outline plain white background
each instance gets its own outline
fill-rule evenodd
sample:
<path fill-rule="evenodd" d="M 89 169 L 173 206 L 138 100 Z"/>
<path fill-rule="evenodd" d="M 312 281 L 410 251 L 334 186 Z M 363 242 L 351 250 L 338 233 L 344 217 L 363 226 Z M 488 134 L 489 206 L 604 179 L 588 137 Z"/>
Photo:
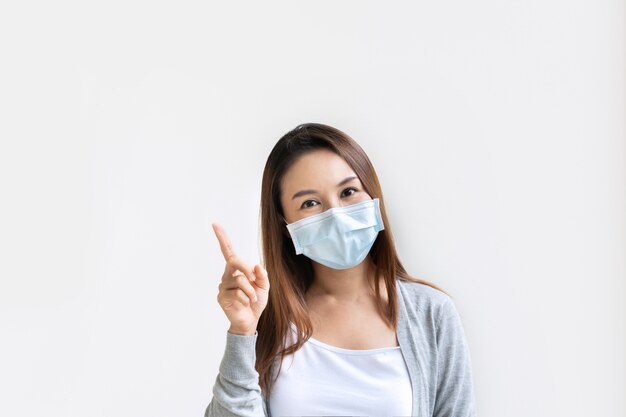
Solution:
<path fill-rule="evenodd" d="M 0 250 L 0 393 L 1 416 L 201 416 L 210 400 L 229 325 L 216 299 L 224 263 L 210 223 L 221 222 L 239 254 L 251 263 L 259 262 L 258 216 L 262 168 L 273 145 L 287 131 L 302 122 L 324 122 L 347 132 L 365 148 L 379 175 L 401 258 L 412 274 L 436 283 L 450 292 L 462 317 L 472 356 L 479 416 L 484 417 L 625 416 L 625 410 L 625 125 L 625 7 L 622 1 L 590 0 L 407 2 L 155 2 L 129 0 L 106 2 L 3 2 L 0 8 Z"/>

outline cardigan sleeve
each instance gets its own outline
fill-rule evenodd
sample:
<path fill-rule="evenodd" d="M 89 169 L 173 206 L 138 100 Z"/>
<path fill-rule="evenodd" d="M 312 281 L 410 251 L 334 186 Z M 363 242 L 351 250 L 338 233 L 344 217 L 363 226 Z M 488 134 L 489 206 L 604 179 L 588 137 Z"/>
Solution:
<path fill-rule="evenodd" d="M 225 352 L 221 361 L 213 389 L 213 397 L 205 411 L 204 417 L 270 417 L 267 408 L 267 404 L 259 385 L 259 375 L 255 368 L 256 358 L 256 343 L 258 331 L 253 335 L 237 335 L 227 331 Z"/>
<path fill-rule="evenodd" d="M 437 323 L 436 339 L 437 345 L 437 386 L 433 417 L 476 417 L 475 400 L 470 352 L 460 317 L 451 299 L 447 298 L 442 305 Z"/>

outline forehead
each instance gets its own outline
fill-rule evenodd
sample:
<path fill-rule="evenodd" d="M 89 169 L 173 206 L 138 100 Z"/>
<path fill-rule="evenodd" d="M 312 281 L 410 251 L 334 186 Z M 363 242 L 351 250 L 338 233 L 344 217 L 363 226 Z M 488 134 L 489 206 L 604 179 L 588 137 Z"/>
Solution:
<path fill-rule="evenodd" d="M 323 149 L 309 152 L 299 157 L 286 172 L 282 180 L 284 192 L 295 192 L 302 188 L 310 188 L 330 186 L 336 186 L 337 183 L 348 176 L 355 175 L 354 171 L 342 157 L 329 150 Z"/>

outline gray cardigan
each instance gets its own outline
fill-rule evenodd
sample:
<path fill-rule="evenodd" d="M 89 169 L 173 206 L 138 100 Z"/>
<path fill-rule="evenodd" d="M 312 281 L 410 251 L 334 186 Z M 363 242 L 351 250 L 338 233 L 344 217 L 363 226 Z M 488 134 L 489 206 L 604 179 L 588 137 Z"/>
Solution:
<path fill-rule="evenodd" d="M 399 308 L 397 336 L 409 373 L 412 389 L 412 417 L 476 417 L 475 402 L 470 352 L 465 336 L 461 320 L 452 300 L 449 296 L 429 286 L 414 282 L 407 282 L 396 279 Z M 272 417 L 268 399 L 264 397 L 258 383 L 259 375 L 255 368 L 256 356 L 255 346 L 258 333 L 248 336 L 233 334 L 227 331 L 225 350 L 213 388 L 213 397 L 205 412 L 205 417 L 256 416 Z"/>

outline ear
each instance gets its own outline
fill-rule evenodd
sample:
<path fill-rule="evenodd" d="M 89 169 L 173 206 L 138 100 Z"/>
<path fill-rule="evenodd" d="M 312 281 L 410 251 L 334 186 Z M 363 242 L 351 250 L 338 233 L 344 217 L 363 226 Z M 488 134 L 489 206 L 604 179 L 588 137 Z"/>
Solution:
<path fill-rule="evenodd" d="M 288 223 L 284 217 L 280 214 L 279 213 L 280 218 L 281 226 L 280 225 L 282 233 L 288 238 L 291 239 L 291 235 L 290 235 L 288 230 L 286 226 Z"/>
<path fill-rule="evenodd" d="M 281 225 L 281 228 L 282 232 L 287 238 L 292 239 L 290 234 L 289 231 L 286 226 L 286 221 L 285 223 Z"/>

